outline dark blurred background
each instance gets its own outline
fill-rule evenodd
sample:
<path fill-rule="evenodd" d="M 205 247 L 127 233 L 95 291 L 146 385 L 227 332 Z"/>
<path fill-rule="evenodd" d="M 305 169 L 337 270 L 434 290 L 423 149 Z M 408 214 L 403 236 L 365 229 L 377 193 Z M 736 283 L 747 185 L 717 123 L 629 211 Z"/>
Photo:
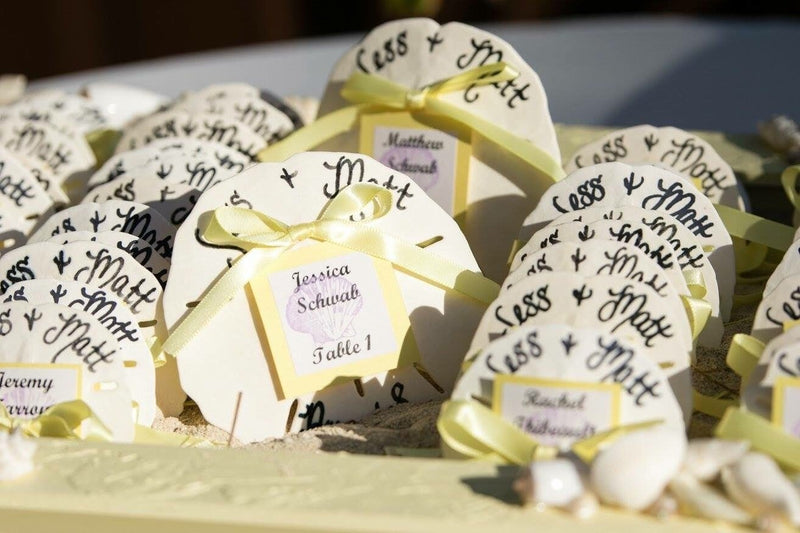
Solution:
<path fill-rule="evenodd" d="M 87 69 L 178 54 L 281 40 L 353 32 L 361 33 L 386 20 L 411 16 L 428 16 L 443 22 L 455 20 L 474 23 L 527 21 L 616 14 L 661 13 L 707 16 L 739 17 L 800 15 L 798 0 L 747 2 L 712 0 L 653 0 L 590 2 L 571 0 L 355 0 L 345 1 L 301 0 L 27 0 L 0 0 L 0 72 L 20 72 L 33 79 Z"/>

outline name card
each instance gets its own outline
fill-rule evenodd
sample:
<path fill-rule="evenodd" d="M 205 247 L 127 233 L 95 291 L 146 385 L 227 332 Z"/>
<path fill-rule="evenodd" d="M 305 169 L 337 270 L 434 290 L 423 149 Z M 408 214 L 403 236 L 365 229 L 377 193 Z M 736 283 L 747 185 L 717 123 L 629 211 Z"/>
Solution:
<path fill-rule="evenodd" d="M 266 273 L 251 280 L 250 284 L 268 340 L 273 362 L 285 398 L 319 390 L 334 384 L 411 364 L 420 358 L 411 335 L 409 320 L 392 267 L 388 262 L 326 243 L 320 243 L 286 252 L 270 265 Z"/>
<path fill-rule="evenodd" d="M 0 362 L 0 400 L 13 418 L 30 419 L 40 416 L 49 408 L 56 404 L 81 398 L 81 365 L 71 364 L 19 363 Z"/>
<path fill-rule="evenodd" d="M 773 423 L 783 428 L 784 431 L 792 436 L 800 438 L 800 378 L 794 378 L 783 376 L 776 379 L 773 391 L 772 419 Z"/>
<path fill-rule="evenodd" d="M 621 384 L 615 383 L 594 383 L 556 380 L 510 375 L 498 375 L 494 381 L 493 410 L 531 436 L 539 443 L 564 448 L 576 441 L 588 438 L 596 434 L 610 429 L 619 424 Z"/>
<path fill-rule="evenodd" d="M 453 216 L 461 215 L 466 208 L 470 153 L 469 134 L 453 125 L 431 126 L 442 121 L 401 113 L 365 114 L 361 120 L 359 152 L 370 155 L 385 165 L 412 178 L 436 203 Z"/>

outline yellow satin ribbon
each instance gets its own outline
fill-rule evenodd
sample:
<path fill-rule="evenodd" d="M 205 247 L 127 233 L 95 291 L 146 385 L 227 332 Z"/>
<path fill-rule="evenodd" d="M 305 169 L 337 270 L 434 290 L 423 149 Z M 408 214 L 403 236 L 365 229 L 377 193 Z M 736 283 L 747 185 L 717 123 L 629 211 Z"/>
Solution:
<path fill-rule="evenodd" d="M 729 407 L 737 407 L 739 404 L 738 400 L 728 399 L 706 395 L 693 390 L 693 408 L 697 411 L 717 418 L 721 418 Z"/>
<path fill-rule="evenodd" d="M 689 269 L 682 272 L 691 296 L 698 299 L 704 299 L 707 294 L 707 288 L 701 269 Z"/>
<path fill-rule="evenodd" d="M 85 135 L 85 139 L 89 145 L 96 159 L 96 166 L 99 167 L 109 159 L 113 155 L 117 144 L 122 135 L 121 130 L 109 129 L 98 129 L 90 132 Z"/>
<path fill-rule="evenodd" d="M 393 207 L 393 197 L 389 191 L 379 186 L 367 183 L 359 183 L 343 189 L 325 208 L 317 220 L 290 226 L 263 213 L 242 208 L 226 207 L 216 209 L 201 232 L 202 238 L 208 243 L 237 247 L 247 251 L 211 288 L 199 303 L 171 334 L 163 346 L 164 352 L 174 356 L 261 270 L 288 248 L 305 239 L 312 239 L 328 242 L 391 262 L 399 270 L 446 289 L 453 290 L 487 305 L 495 299 L 499 291 L 499 286 L 479 273 L 468 270 L 444 257 L 371 227 L 369 223 L 387 214 Z"/>
<path fill-rule="evenodd" d="M 710 304 L 705 300 L 688 296 L 681 296 L 681 300 L 687 315 L 692 334 L 692 340 L 696 339 L 703 330 L 707 322 L 711 315 L 712 310 Z"/>
<path fill-rule="evenodd" d="M 488 408 L 476 402 L 467 400 L 451 400 L 443 404 L 437 423 L 437 428 L 440 433 L 443 456 L 448 458 L 469 459 L 476 459 L 498 463 L 523 465 L 535 460 L 551 459 L 559 453 L 558 447 L 541 445 L 523 431 Z M 661 421 L 651 421 L 642 423 L 620 426 L 575 443 L 571 446 L 571 450 L 586 463 L 590 463 L 599 451 L 612 442 L 625 434 L 661 423 Z"/>
<path fill-rule="evenodd" d="M 728 408 L 715 431 L 715 435 L 721 438 L 735 440 L 748 440 L 753 448 L 769 455 L 784 467 L 800 472 L 800 439 L 786 433 L 782 428 L 759 416 L 740 408 Z"/>
<path fill-rule="evenodd" d="M 49 408 L 41 415 L 32 419 L 21 419 L 10 416 L 5 406 L 0 401 L 0 428 L 10 431 L 18 430 L 30 437 L 47 437 L 96 441 L 110 441 L 112 438 L 110 430 L 101 422 L 86 403 L 81 400 L 73 400 L 54 405 Z"/>
<path fill-rule="evenodd" d="M 396 110 L 418 112 L 447 118 L 469 128 L 474 132 L 524 161 L 553 183 L 564 177 L 564 172 L 558 163 L 548 154 L 531 143 L 476 115 L 444 100 L 441 96 L 475 86 L 482 86 L 512 80 L 520 74 L 505 62 L 499 62 L 471 69 L 420 89 L 409 88 L 382 77 L 357 71 L 350 76 L 341 90 L 342 97 L 355 105 L 342 108 L 319 118 L 309 125 L 294 132 L 282 140 L 265 148 L 258 153 L 257 159 L 261 161 L 283 161 L 297 153 L 311 150 L 331 138 L 356 128 L 358 120 L 363 114 Z"/>
<path fill-rule="evenodd" d="M 165 365 L 167 361 L 166 355 L 163 351 L 163 347 L 159 337 L 153 336 L 146 341 L 152 357 L 155 368 L 159 368 Z"/>
<path fill-rule="evenodd" d="M 745 381 L 750 375 L 757 365 L 765 346 L 763 342 L 756 338 L 746 334 L 737 334 L 733 336 L 726 358 L 727 365 L 732 369 Z"/>
<path fill-rule="evenodd" d="M 787 197 L 796 210 L 798 209 L 800 200 L 800 195 L 797 190 L 796 186 L 798 178 L 800 175 L 800 165 L 794 165 L 786 168 L 781 176 L 781 182 Z"/>

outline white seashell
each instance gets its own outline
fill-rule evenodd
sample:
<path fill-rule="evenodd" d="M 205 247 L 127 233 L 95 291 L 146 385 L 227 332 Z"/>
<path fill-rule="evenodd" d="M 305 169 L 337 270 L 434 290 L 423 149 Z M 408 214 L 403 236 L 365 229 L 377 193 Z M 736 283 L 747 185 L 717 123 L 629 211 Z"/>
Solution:
<path fill-rule="evenodd" d="M 82 93 L 101 109 L 107 118 L 111 127 L 122 128 L 135 117 L 149 114 L 157 110 L 168 101 L 166 97 L 145 89 L 127 85 L 107 82 L 95 82 L 89 84 L 82 89 Z"/>
<path fill-rule="evenodd" d="M 645 511 L 660 520 L 665 520 L 675 515 L 678 511 L 678 503 L 675 497 L 663 491 L 657 498 L 654 503 L 649 506 Z"/>
<path fill-rule="evenodd" d="M 599 503 L 597 497 L 591 492 L 587 491 L 580 495 L 563 508 L 571 513 L 574 517 L 580 520 L 588 520 L 596 514 L 599 508 Z"/>
<path fill-rule="evenodd" d="M 7 432 L 0 429 L 0 481 L 7 481 L 16 479 L 24 475 L 33 470 L 33 456 L 37 446 L 34 440 L 24 437 L 20 431 Z"/>
<path fill-rule="evenodd" d="M 737 441 L 707 438 L 709 439 L 696 439 L 689 441 L 682 470 L 702 481 L 710 481 L 718 476 L 721 468 L 737 461 L 747 453 L 750 446 L 748 441 Z"/>
<path fill-rule="evenodd" d="M 778 514 L 787 519 L 796 526 L 800 525 L 800 493 L 782 472 L 773 459 L 765 454 L 754 452 L 749 452 L 737 462 L 722 469 L 721 476 L 724 487 L 731 498 L 737 503 L 754 514 Z"/>
<path fill-rule="evenodd" d="M 566 506 L 575 500 L 585 492 L 584 485 L 574 463 L 568 459 L 558 458 L 550 460 L 535 461 L 525 467 L 520 477 L 516 480 L 514 487 L 524 504 L 543 505 L 562 507 Z"/>
<path fill-rule="evenodd" d="M 684 511 L 703 518 L 715 520 L 723 520 L 731 523 L 742 524 L 750 524 L 753 520 L 752 515 L 730 501 L 714 489 L 700 482 L 686 471 L 682 471 L 669 482 L 669 489 L 680 503 Z"/>
<path fill-rule="evenodd" d="M 604 503 L 617 505 L 628 509 L 641 510 L 647 508 L 655 502 L 668 483 L 679 470 L 684 458 L 687 444 L 685 434 L 681 431 L 664 427 L 655 427 L 628 434 L 618 439 L 596 457 L 591 467 L 590 479 L 592 488 Z"/>

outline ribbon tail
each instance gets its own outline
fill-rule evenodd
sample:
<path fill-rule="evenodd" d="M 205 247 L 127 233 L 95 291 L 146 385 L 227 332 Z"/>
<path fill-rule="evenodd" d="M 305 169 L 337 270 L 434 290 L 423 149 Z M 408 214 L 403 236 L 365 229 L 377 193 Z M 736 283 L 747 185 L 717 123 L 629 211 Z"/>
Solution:
<path fill-rule="evenodd" d="M 44 437 L 73 438 L 81 438 L 92 441 L 112 441 L 112 433 L 83 400 L 73 400 L 57 404 L 46 410 L 44 414 L 37 419 L 33 421 L 38 427 L 37 436 Z"/>
<path fill-rule="evenodd" d="M 797 181 L 800 176 L 800 165 L 794 165 L 786 168 L 781 176 L 781 183 L 787 197 L 796 210 L 798 208 L 798 199 L 799 195 L 796 187 Z"/>
<path fill-rule="evenodd" d="M 703 330 L 711 315 L 712 310 L 710 304 L 704 300 L 687 296 L 682 296 L 681 299 L 688 317 L 692 333 L 693 339 L 696 339 Z"/>
<path fill-rule="evenodd" d="M 541 454 L 543 450 L 536 451 L 541 446 L 521 430 L 484 406 L 467 400 L 452 400 L 444 403 L 437 423 L 443 446 L 444 456 L 474 459 L 479 458 L 521 465 L 529 463 L 536 456 Z M 557 452 L 553 449 L 552 456 Z"/>
<path fill-rule="evenodd" d="M 782 465 L 795 470 L 800 470 L 800 439 L 795 438 L 785 432 L 779 427 L 756 415 L 740 409 L 730 408 L 726 412 L 715 431 L 717 437 L 734 440 L 748 440 L 752 447 L 769 455 Z"/>
<path fill-rule="evenodd" d="M 355 127 L 357 120 L 365 109 L 373 107 L 369 105 L 356 105 L 342 108 L 317 119 L 311 124 L 292 133 L 280 141 L 266 147 L 259 152 L 256 157 L 259 162 L 281 162 L 298 153 L 311 150 L 328 140 L 348 131 Z"/>
<path fill-rule="evenodd" d="M 615 427 L 607 431 L 599 433 L 593 436 L 574 443 L 571 447 L 572 452 L 582 460 L 585 464 L 590 464 L 601 450 L 621 437 L 627 434 L 661 424 L 663 420 L 651 420 L 643 422 L 624 425 Z"/>
<path fill-rule="evenodd" d="M 428 101 L 425 111 L 447 117 L 463 124 L 491 142 L 517 156 L 550 180 L 545 187 L 560 180 L 565 176 L 565 172 L 554 158 L 531 142 L 514 135 L 494 124 L 453 105 L 438 99 L 433 98 Z"/>
<path fill-rule="evenodd" d="M 750 241 L 754 241 L 773 249 L 781 251 L 786 251 L 793 241 L 794 231 L 792 227 L 772 221 L 724 205 L 714 204 L 715 208 L 719 214 L 728 232 L 733 236 Z"/>
<path fill-rule="evenodd" d="M 226 304 L 230 302 L 257 273 L 265 265 L 282 249 L 254 248 L 238 259 L 228 271 L 224 272 L 222 276 L 201 299 L 198 303 L 170 334 L 163 346 L 164 352 L 175 357 L 191 340 L 195 335 L 207 325 Z"/>
<path fill-rule="evenodd" d="M 757 365 L 765 346 L 763 342 L 747 334 L 737 334 L 733 336 L 726 358 L 726 362 L 729 367 L 744 380 L 748 378 Z"/>

